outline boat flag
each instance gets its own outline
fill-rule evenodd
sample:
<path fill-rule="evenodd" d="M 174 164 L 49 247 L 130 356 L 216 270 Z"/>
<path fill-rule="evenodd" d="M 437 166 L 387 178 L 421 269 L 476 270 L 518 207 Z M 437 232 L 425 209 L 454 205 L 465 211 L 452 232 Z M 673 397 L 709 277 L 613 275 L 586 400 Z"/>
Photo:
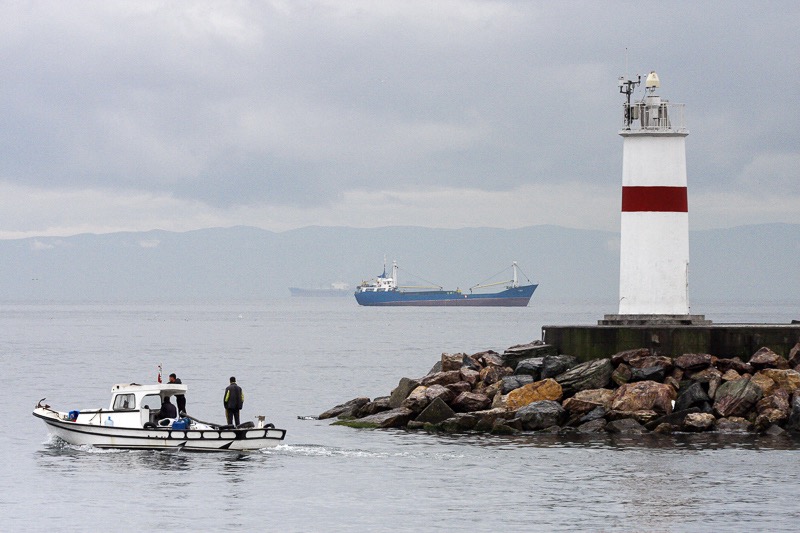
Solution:
<path fill-rule="evenodd" d="M 159 363 L 158 368 L 158 372 L 157 381 L 158 383 L 162 383 L 162 365 L 163 364 Z"/>

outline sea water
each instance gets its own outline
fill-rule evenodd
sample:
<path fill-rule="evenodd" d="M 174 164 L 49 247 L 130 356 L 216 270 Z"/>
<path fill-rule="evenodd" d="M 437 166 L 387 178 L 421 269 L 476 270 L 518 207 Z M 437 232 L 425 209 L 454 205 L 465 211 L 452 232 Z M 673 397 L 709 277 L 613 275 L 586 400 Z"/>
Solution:
<path fill-rule="evenodd" d="M 528 308 L 362 308 L 349 299 L 289 299 L 256 302 L 192 304 L 7 304 L 0 306 L 0 353 L 5 429 L 0 435 L 0 530 L 5 531 L 381 531 L 621 531 L 796 530 L 800 512 L 795 500 L 800 487 L 799 442 L 794 438 L 712 434 L 663 436 L 441 435 L 399 430 L 357 430 L 307 418 L 357 396 L 386 396 L 402 377 L 421 377 L 445 352 L 501 351 L 510 346 L 538 339 L 545 324 L 591 324 L 608 311 L 603 304 L 544 304 L 533 300 Z M 147 451 L 107 451 L 68 445 L 48 435 L 44 424 L 30 414 L 40 397 L 60 411 L 108 406 L 112 383 L 155 382 L 160 364 L 165 376 L 174 371 L 189 387 L 186 410 L 197 419 L 223 421 L 222 395 L 232 374 L 245 391 L 243 422 L 261 414 L 288 434 L 276 449 L 246 453 L 182 453 Z M 728 304 L 692 309 L 717 322 L 788 322 L 797 308 L 781 305 Z"/>

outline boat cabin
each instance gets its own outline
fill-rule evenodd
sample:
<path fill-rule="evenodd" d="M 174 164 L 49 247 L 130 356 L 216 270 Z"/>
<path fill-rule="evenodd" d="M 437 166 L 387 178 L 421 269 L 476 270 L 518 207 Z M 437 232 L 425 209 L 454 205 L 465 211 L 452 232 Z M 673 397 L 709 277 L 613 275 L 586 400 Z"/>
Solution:
<path fill-rule="evenodd" d="M 177 403 L 173 396 L 181 394 L 185 395 L 188 389 L 187 385 L 182 384 L 160 383 L 144 385 L 133 383 L 114 385 L 111 390 L 111 401 L 108 409 L 97 409 L 81 410 L 74 421 L 86 424 L 141 428 L 147 423 L 157 424 L 160 408 L 164 397 L 171 397 L 171 403 L 177 408 Z"/>

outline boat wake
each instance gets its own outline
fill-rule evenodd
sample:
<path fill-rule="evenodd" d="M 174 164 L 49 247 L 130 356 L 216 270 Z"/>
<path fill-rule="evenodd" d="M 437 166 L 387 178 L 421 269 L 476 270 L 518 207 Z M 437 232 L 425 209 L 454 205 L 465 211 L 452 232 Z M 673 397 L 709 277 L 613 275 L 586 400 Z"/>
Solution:
<path fill-rule="evenodd" d="M 463 454 L 447 453 L 407 452 L 385 452 L 356 449 L 345 449 L 313 444 L 305 444 L 293 445 L 283 444 L 272 448 L 260 450 L 259 453 L 266 455 L 312 457 L 336 457 L 359 458 L 387 458 L 432 459 L 444 460 L 461 459 L 465 457 Z"/>

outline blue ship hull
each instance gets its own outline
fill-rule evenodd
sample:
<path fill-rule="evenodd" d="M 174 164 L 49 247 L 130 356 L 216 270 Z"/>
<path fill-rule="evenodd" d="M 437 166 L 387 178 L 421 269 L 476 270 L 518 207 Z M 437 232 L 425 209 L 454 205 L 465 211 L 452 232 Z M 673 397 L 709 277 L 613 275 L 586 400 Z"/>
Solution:
<path fill-rule="evenodd" d="M 356 291 L 355 297 L 359 305 L 366 306 L 483 306 L 506 307 L 523 307 L 527 306 L 538 284 L 509 288 L 501 292 L 477 294 L 440 290 L 411 292 L 398 290 L 380 291 Z"/>

